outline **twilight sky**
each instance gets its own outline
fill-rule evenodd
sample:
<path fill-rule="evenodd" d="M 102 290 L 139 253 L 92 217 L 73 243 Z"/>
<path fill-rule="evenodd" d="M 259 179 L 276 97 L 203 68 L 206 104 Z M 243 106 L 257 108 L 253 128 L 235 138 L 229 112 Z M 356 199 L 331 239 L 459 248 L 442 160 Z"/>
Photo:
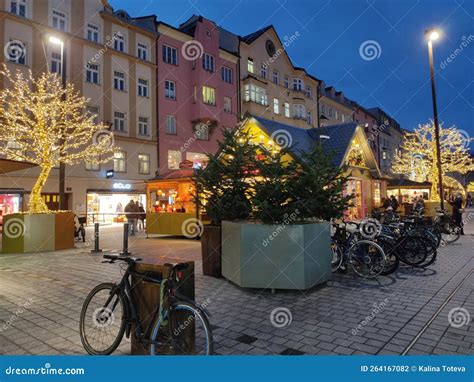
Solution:
<path fill-rule="evenodd" d="M 109 0 L 115 9 L 124 8 L 134 17 L 156 13 L 159 19 L 176 27 L 194 14 L 202 15 L 234 33 L 245 35 L 270 24 L 274 25 L 282 40 L 298 31 L 300 36 L 287 50 L 295 65 L 305 67 L 310 73 L 341 90 L 348 96 L 368 108 L 378 105 L 397 119 L 404 128 L 411 129 L 432 118 L 432 109 L 427 47 L 423 35 L 424 30 L 433 26 L 441 27 L 444 34 L 434 45 L 435 64 L 440 121 L 448 125 L 454 124 L 474 138 L 474 0 L 171 0 Z M 378 51 L 377 57 L 365 61 L 360 54 L 361 44 L 372 39 Z M 444 61 L 451 56 L 451 62 Z"/>

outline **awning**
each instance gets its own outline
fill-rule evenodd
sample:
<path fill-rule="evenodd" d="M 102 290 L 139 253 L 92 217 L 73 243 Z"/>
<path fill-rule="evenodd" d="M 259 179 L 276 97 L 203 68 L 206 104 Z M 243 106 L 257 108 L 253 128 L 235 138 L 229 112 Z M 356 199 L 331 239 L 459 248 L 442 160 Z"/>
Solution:
<path fill-rule="evenodd" d="M 421 188 L 431 188 L 431 183 L 429 182 L 418 182 L 407 179 L 393 179 L 388 182 L 387 187 L 388 188 Z"/>
<path fill-rule="evenodd" d="M 3 174 L 15 171 L 17 171 L 29 168 L 36 166 L 35 164 L 27 162 L 17 161 L 6 159 L 0 159 L 0 174 Z"/>

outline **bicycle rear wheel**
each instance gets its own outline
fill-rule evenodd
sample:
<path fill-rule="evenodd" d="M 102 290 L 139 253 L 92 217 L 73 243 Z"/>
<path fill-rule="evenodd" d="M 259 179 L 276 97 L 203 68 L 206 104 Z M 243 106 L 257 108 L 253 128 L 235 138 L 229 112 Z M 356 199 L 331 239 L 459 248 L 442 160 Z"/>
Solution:
<path fill-rule="evenodd" d="M 383 272 L 386 264 L 386 257 L 382 248 L 375 242 L 368 240 L 359 240 L 349 248 L 349 262 L 355 273 L 364 278 L 375 278 Z"/>
<path fill-rule="evenodd" d="M 181 355 L 213 355 L 213 339 L 210 324 L 206 315 L 201 309 L 190 303 L 186 302 L 179 302 L 170 307 L 166 325 L 162 325 L 159 319 L 156 320 L 151 333 L 150 342 L 150 355 L 168 354 Z"/>
<path fill-rule="evenodd" d="M 343 255 L 342 251 L 340 247 L 337 243 L 333 242 L 331 243 L 332 257 L 331 263 L 332 271 L 332 272 L 336 272 L 341 266 L 343 261 Z"/>
<path fill-rule="evenodd" d="M 116 289 L 115 284 L 109 283 L 104 283 L 98 285 L 90 292 L 85 301 L 82 308 L 80 318 L 80 335 L 81 341 L 86 351 L 92 355 L 109 355 L 119 346 L 124 334 L 126 323 L 125 317 L 126 313 L 125 306 L 126 302 L 126 298 L 120 290 Z"/>

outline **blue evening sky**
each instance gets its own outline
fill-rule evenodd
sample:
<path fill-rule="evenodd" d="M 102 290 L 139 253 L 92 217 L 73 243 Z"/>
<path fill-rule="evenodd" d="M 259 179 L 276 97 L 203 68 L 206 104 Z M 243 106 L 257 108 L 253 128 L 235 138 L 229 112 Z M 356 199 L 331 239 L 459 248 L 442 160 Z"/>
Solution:
<path fill-rule="evenodd" d="M 295 65 L 307 68 L 310 73 L 341 90 L 348 96 L 368 108 L 378 105 L 399 121 L 403 128 L 412 129 L 432 118 L 432 109 L 427 47 L 423 35 L 424 30 L 433 26 L 440 26 L 445 34 L 434 45 L 436 76 L 440 120 L 449 125 L 454 124 L 474 138 L 474 0 L 204 0 L 109 0 L 115 9 L 124 8 L 133 16 L 155 14 L 164 22 L 177 26 L 194 14 L 200 14 L 214 21 L 219 25 L 237 34 L 245 35 L 272 23 L 282 39 L 298 31 L 300 36 L 287 50 Z M 369 40 L 374 40 L 380 47 L 380 56 L 372 60 L 363 60 L 359 52 L 360 45 Z M 442 64 L 452 54 L 453 60 Z M 461 46 L 464 40 L 467 46 Z"/>

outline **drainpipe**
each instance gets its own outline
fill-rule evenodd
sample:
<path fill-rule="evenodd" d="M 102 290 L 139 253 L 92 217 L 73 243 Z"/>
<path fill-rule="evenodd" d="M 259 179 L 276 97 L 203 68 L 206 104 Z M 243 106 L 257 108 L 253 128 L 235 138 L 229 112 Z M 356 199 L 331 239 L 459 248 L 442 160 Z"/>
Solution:
<path fill-rule="evenodd" d="M 240 39 L 239 37 L 238 50 L 237 73 L 237 79 L 236 77 L 237 83 L 237 92 L 238 107 L 237 111 L 238 115 L 238 121 L 240 121 L 242 116 L 241 109 L 241 74 L 240 65 L 241 61 L 240 52 Z"/>
<path fill-rule="evenodd" d="M 159 108 L 159 92 L 158 88 L 159 80 L 159 70 L 158 66 L 159 58 L 159 49 L 158 44 L 160 35 L 158 34 L 156 38 L 156 82 L 154 87 L 156 102 L 156 128 L 157 150 L 157 170 L 159 175 L 160 163 L 160 147 L 159 128 L 160 122 L 159 115 L 160 117 Z"/>
<path fill-rule="evenodd" d="M 317 115 L 317 126 L 319 129 L 320 125 L 320 110 L 319 106 L 320 100 L 320 83 L 317 87 L 316 92 L 316 97 Z"/>

